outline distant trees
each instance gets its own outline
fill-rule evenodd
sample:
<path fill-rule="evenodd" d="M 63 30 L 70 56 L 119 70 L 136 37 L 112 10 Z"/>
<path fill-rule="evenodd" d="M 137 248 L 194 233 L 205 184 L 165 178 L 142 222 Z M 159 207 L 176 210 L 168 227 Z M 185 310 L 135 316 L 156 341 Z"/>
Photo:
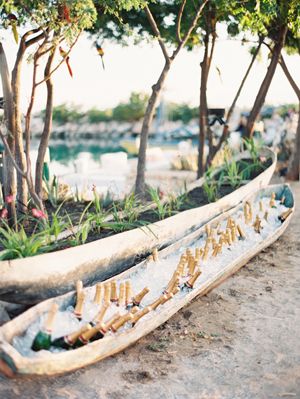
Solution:
<path fill-rule="evenodd" d="M 145 94 L 141 93 L 135 93 L 134 91 L 131 95 L 128 103 L 122 103 L 116 106 L 112 111 L 112 119 L 118 121 L 129 121 L 127 122 L 137 121 L 144 117 L 149 96 Z"/>
<path fill-rule="evenodd" d="M 133 122 L 141 120 L 144 117 L 148 98 L 147 94 L 134 92 L 130 96 L 128 102 L 123 102 L 117 105 L 113 108 L 101 110 L 94 108 L 88 110 L 83 113 L 78 106 L 72 105 L 62 104 L 53 108 L 53 121 L 59 124 L 64 124 L 69 122 L 76 123 L 84 120 L 90 123 L 94 123 L 114 121 L 127 122 Z M 198 117 L 198 108 L 189 106 L 188 104 L 166 103 L 166 107 L 169 121 L 182 121 L 183 123 L 187 123 Z M 45 111 L 42 111 L 41 115 L 45 117 Z"/>

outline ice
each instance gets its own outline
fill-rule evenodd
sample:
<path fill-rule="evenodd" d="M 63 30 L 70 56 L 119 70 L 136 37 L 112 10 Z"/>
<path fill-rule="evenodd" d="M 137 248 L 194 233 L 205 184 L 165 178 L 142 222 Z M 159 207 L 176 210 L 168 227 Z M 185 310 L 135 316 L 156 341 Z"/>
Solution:
<path fill-rule="evenodd" d="M 276 207 L 271 209 L 269 205 L 270 197 L 264 197 L 256 200 L 252 205 L 253 209 L 253 219 L 251 223 L 247 225 L 244 221 L 244 217 L 243 206 L 230 216 L 240 225 L 246 236 L 246 240 L 237 240 L 230 246 L 223 246 L 222 254 L 212 257 L 211 250 L 207 261 L 201 261 L 200 266 L 202 273 L 200 277 L 196 282 L 195 287 L 205 283 L 206 281 L 220 272 L 235 259 L 241 256 L 256 244 L 260 243 L 273 233 L 281 224 L 278 218 L 287 208 L 278 201 L 275 201 Z M 151 261 L 147 262 L 144 266 L 139 268 L 128 275 L 126 280 L 116 279 L 119 293 L 119 286 L 122 281 L 131 280 L 134 295 L 140 292 L 143 288 L 147 287 L 151 290 L 143 299 L 141 303 L 141 308 L 149 305 L 155 301 L 163 292 L 178 265 L 181 254 L 185 253 L 187 247 L 181 247 L 177 252 L 155 262 Z M 57 313 L 52 334 L 52 340 L 78 330 L 80 327 L 94 319 L 100 310 L 101 306 L 94 303 L 94 299 L 96 288 L 95 286 L 85 290 L 86 296 L 82 318 L 80 321 L 73 315 L 74 307 L 69 305 L 65 310 L 61 310 Z M 30 348 L 36 333 L 43 327 L 46 317 L 46 313 L 28 328 L 26 332 L 23 336 L 15 337 L 13 341 L 13 345 L 22 355 L 31 357 L 36 356 L 44 356 L 48 351 L 33 352 Z M 128 311 L 124 307 L 120 307 L 115 304 L 111 304 L 104 317 L 105 322 L 115 313 L 119 311 L 122 315 Z M 159 312 L 166 306 L 172 306 L 171 302 L 178 301 L 187 294 L 188 290 L 181 290 L 171 301 L 157 308 L 154 312 Z M 192 244 L 189 247 L 194 255 L 196 247 L 204 248 L 207 236 L 204 232 L 203 235 Z M 254 231 L 253 224 L 257 214 L 260 218 L 262 223 L 261 233 L 259 234 Z M 153 311 L 143 317 L 139 322 L 143 322 L 153 316 Z M 227 220 L 220 222 L 220 228 L 223 232 L 226 228 Z M 126 324 L 120 331 L 131 328 L 130 324 Z M 259 211 L 259 200 L 262 201 L 263 211 Z M 263 219 L 266 209 L 268 212 L 268 220 Z M 58 352 L 62 350 L 50 348 L 52 352 Z M 184 277 L 181 282 L 187 281 Z"/>

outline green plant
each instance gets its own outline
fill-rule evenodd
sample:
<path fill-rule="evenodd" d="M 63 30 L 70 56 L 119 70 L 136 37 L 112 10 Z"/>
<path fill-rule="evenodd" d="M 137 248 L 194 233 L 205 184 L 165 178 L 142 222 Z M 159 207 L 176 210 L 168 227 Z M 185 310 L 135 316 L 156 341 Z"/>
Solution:
<path fill-rule="evenodd" d="M 47 234 L 48 236 L 48 240 L 49 242 L 53 242 L 53 236 L 54 238 L 54 242 L 57 242 L 58 238 L 61 233 L 67 229 L 68 225 L 66 218 L 60 215 L 59 214 L 60 211 L 64 203 L 65 202 L 62 202 L 54 213 L 52 213 L 50 217 L 46 219 L 40 227 L 44 230 L 46 236 Z"/>
<path fill-rule="evenodd" d="M 123 219 L 127 219 L 126 220 L 131 223 L 137 221 L 140 207 L 135 197 L 134 193 L 130 194 L 124 198 L 123 204 L 121 206 L 122 211 L 123 215 Z"/>
<path fill-rule="evenodd" d="M 203 184 L 202 186 L 205 193 L 209 202 L 214 202 L 217 200 L 218 188 L 218 184 L 215 180 L 211 179 L 206 179 Z"/>
<path fill-rule="evenodd" d="M 148 190 L 149 193 L 152 201 L 155 203 L 156 207 L 154 210 L 153 208 L 153 210 L 157 216 L 158 216 L 159 220 L 163 220 L 169 212 L 169 205 L 165 203 L 162 202 L 159 195 L 159 190 L 155 189 L 150 187 Z"/>
<path fill-rule="evenodd" d="M 138 220 L 140 207 L 133 193 L 125 197 L 125 198 L 121 205 L 114 203 L 113 204 L 112 212 L 113 222 L 109 222 L 106 227 L 113 230 L 116 233 L 126 231 L 131 229 L 145 227 L 148 223 L 142 220 Z"/>
<path fill-rule="evenodd" d="M 82 222 L 80 222 L 75 228 L 72 224 L 71 219 L 69 219 L 72 233 L 72 237 L 69 241 L 72 246 L 75 246 L 80 245 L 85 243 L 88 237 L 88 235 L 91 229 L 90 223 L 88 221 Z"/>
<path fill-rule="evenodd" d="M 88 219 L 86 217 L 87 212 L 92 203 L 91 201 L 85 208 L 81 214 L 78 225 L 76 226 L 73 225 L 71 218 L 69 214 L 66 215 L 68 222 L 68 227 L 72 232 L 72 237 L 70 241 L 71 245 L 75 246 L 78 245 L 83 244 L 87 241 L 88 235 L 92 227 L 91 221 Z"/>
<path fill-rule="evenodd" d="M 234 188 L 238 187 L 243 179 L 243 176 L 240 170 L 238 163 L 233 159 L 229 162 L 226 159 L 225 163 L 225 166 L 222 175 L 225 182 L 227 182 Z"/>
<path fill-rule="evenodd" d="M 23 258 L 36 255 L 43 253 L 48 252 L 51 247 L 49 245 L 45 245 L 45 233 L 43 232 L 36 233 L 29 235 L 24 230 L 23 226 L 20 227 L 19 232 L 10 227 L 5 223 L 4 227 L 0 227 L 0 243 L 4 250 L 0 252 L 0 260 L 5 260 L 12 259 Z"/>
<path fill-rule="evenodd" d="M 51 203 L 51 204 L 55 209 L 58 205 L 59 199 L 59 185 L 58 178 L 55 176 L 54 176 L 51 182 L 50 182 L 45 179 L 44 178 L 45 187 L 49 202 Z"/>
<path fill-rule="evenodd" d="M 264 170 L 265 169 L 265 165 L 263 163 L 260 158 L 260 151 L 262 146 L 262 142 L 257 142 L 259 141 L 252 139 L 254 138 L 244 138 L 243 142 L 251 157 L 252 163 L 247 162 L 242 160 L 240 161 L 242 178 L 244 180 L 248 180 L 251 178 L 251 174 L 254 172 L 259 172 Z"/>
<path fill-rule="evenodd" d="M 257 141 L 254 140 L 254 138 L 244 138 L 243 141 L 243 143 L 248 151 L 254 164 L 256 164 L 258 161 L 259 163 L 259 155 L 262 145 L 262 144 Z"/>

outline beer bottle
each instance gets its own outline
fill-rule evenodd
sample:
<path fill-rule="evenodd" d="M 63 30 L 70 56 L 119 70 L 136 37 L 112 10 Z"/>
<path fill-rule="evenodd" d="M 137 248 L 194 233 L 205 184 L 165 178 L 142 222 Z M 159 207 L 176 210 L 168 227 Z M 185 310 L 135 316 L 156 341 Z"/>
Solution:
<path fill-rule="evenodd" d="M 121 282 L 119 288 L 119 293 L 118 306 L 125 306 L 125 282 Z"/>
<path fill-rule="evenodd" d="M 151 311 L 151 307 L 149 306 L 147 307 L 146 307 L 135 314 L 134 315 L 133 319 L 131 321 L 133 327 L 137 322 L 138 320 Z"/>
<path fill-rule="evenodd" d="M 111 298 L 111 285 L 110 283 L 106 283 L 104 286 L 104 303 L 109 304 L 110 304 Z"/>
<path fill-rule="evenodd" d="M 99 282 L 96 286 L 96 289 L 94 298 L 93 302 L 97 305 L 100 305 L 101 303 L 102 287 L 103 285 L 100 283 Z"/>
<path fill-rule="evenodd" d="M 292 208 L 289 208 L 288 210 L 284 212 L 278 217 L 281 222 L 283 223 L 289 216 L 292 212 Z"/>
<path fill-rule="evenodd" d="M 145 295 L 149 293 L 149 291 L 150 291 L 148 287 L 145 287 L 141 292 L 134 296 L 132 301 L 134 306 L 139 306 L 141 302 Z"/>
<path fill-rule="evenodd" d="M 51 342 L 51 346 L 53 346 L 59 348 L 67 349 L 71 349 L 81 334 L 91 329 L 93 327 L 89 324 L 87 324 L 76 331 L 72 333 L 65 336 L 60 337 L 56 339 Z"/>
<path fill-rule="evenodd" d="M 132 281 L 128 280 L 125 283 L 125 290 L 126 296 L 125 303 L 126 307 L 128 307 L 132 306 L 132 301 L 133 295 L 132 291 L 131 282 Z"/>
<path fill-rule="evenodd" d="M 117 285 L 117 283 L 114 279 L 111 283 L 111 296 L 110 298 L 111 302 L 116 303 L 118 302 Z"/>
<path fill-rule="evenodd" d="M 185 282 L 185 286 L 190 289 L 192 289 L 197 279 L 201 274 L 201 271 L 199 270 L 197 270 L 194 274 L 189 280 Z"/>
<path fill-rule="evenodd" d="M 111 329 L 114 333 L 115 332 L 127 322 L 133 320 L 134 316 L 134 314 L 130 312 L 129 312 L 122 316 L 111 325 Z"/>
<path fill-rule="evenodd" d="M 35 337 L 32 344 L 31 349 L 34 351 L 38 351 L 44 349 L 48 350 L 50 348 L 51 344 L 51 336 L 52 328 L 55 316 L 58 310 L 58 306 L 55 302 L 50 309 L 44 326 L 43 329 L 38 332 Z"/>
<path fill-rule="evenodd" d="M 77 298 L 77 302 L 74 310 L 74 314 L 78 320 L 81 320 L 83 311 L 83 307 L 85 298 L 85 294 L 84 291 L 81 291 L 78 296 Z"/>
<path fill-rule="evenodd" d="M 108 303 L 104 303 L 101 308 L 99 312 L 90 324 L 94 327 L 95 325 L 101 323 L 103 319 L 106 312 L 109 306 L 109 304 Z"/>

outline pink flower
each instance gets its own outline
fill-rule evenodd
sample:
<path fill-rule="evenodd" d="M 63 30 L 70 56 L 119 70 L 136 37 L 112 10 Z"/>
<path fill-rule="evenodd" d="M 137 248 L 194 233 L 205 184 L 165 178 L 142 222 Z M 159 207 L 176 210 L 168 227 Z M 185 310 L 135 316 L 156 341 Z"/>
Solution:
<path fill-rule="evenodd" d="M 7 218 L 8 214 L 8 210 L 5 208 L 4 207 L 1 211 L 0 216 L 0 218 L 4 218 L 3 219 Z"/>
<path fill-rule="evenodd" d="M 46 214 L 42 211 L 35 208 L 33 208 L 32 211 L 32 215 L 36 218 L 41 219 L 45 219 L 47 218 Z"/>
<path fill-rule="evenodd" d="M 14 197 L 11 193 L 11 195 L 7 195 L 5 198 L 5 202 L 8 204 L 10 204 L 14 201 Z"/>

